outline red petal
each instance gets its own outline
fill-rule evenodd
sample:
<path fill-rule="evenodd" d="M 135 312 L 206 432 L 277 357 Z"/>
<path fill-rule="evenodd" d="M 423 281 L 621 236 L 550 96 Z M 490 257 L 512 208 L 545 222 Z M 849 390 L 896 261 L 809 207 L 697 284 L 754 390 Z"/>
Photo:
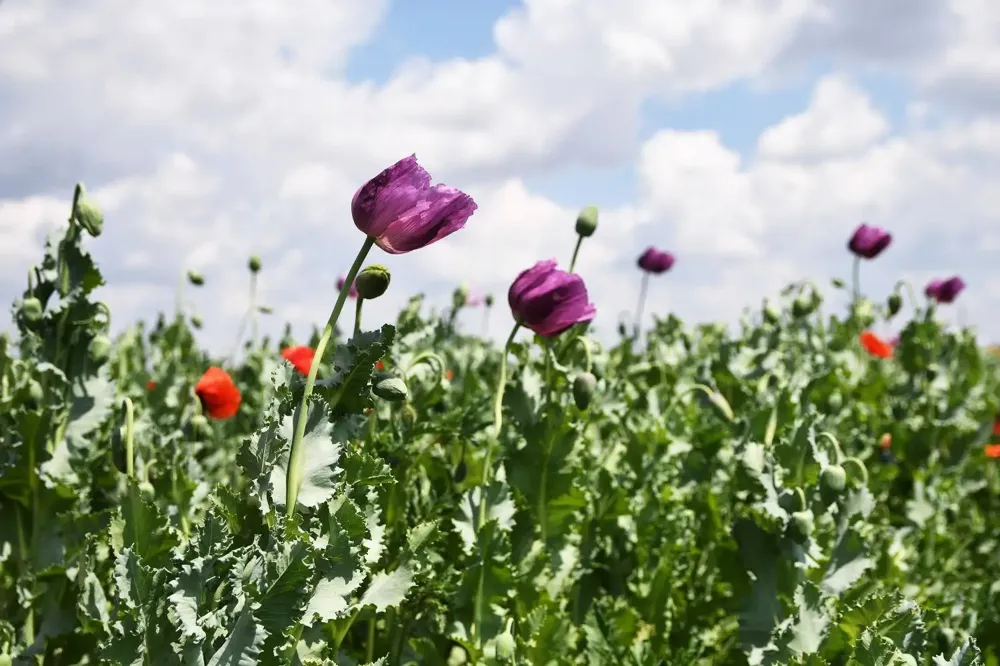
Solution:
<path fill-rule="evenodd" d="M 215 419 L 229 419 L 238 412 L 241 402 L 241 394 L 228 373 L 221 368 L 213 366 L 209 368 L 195 386 L 195 392 L 208 416 Z"/>

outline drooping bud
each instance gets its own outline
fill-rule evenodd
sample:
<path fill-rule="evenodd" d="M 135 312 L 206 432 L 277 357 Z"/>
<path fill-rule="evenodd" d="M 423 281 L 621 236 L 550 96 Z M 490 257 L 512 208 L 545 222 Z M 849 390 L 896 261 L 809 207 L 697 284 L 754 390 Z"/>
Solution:
<path fill-rule="evenodd" d="M 109 356 L 111 344 L 110 340 L 105 335 L 96 335 L 90 342 L 88 346 L 88 355 L 90 359 L 94 364 L 99 365 L 105 362 Z"/>
<path fill-rule="evenodd" d="M 840 494 L 846 486 L 847 477 L 844 468 L 837 464 L 827 465 L 821 472 L 820 481 L 823 489 L 835 496 Z"/>
<path fill-rule="evenodd" d="M 366 267 L 359 272 L 355 281 L 355 285 L 358 291 L 359 297 L 370 300 L 377 298 L 385 293 L 389 286 L 391 278 L 389 270 L 384 266 L 378 264 L 374 264 Z"/>
<path fill-rule="evenodd" d="M 512 627 L 513 619 L 508 619 L 504 632 L 498 635 L 495 639 L 495 655 L 497 659 L 504 663 L 509 662 L 513 663 L 516 645 L 514 637 L 512 633 Z"/>
<path fill-rule="evenodd" d="M 711 391 L 707 396 L 710 404 L 713 409 L 720 418 L 728 422 L 732 422 L 735 418 L 732 408 L 724 396 L 717 391 Z"/>
<path fill-rule="evenodd" d="M 484 301 L 485 306 L 488 308 L 492 307 L 494 303 L 494 298 L 492 294 L 489 294 L 485 296 Z"/>
<path fill-rule="evenodd" d="M 780 322 L 781 313 L 778 307 L 772 302 L 769 299 L 765 304 L 763 311 L 764 318 L 768 323 L 773 324 Z"/>
<path fill-rule="evenodd" d="M 36 322 L 41 319 L 43 312 L 43 307 L 39 299 L 32 297 L 28 297 L 22 302 L 20 312 L 24 319 L 28 322 Z"/>
<path fill-rule="evenodd" d="M 104 220 L 103 214 L 99 206 L 88 196 L 82 183 L 78 183 L 77 188 L 76 195 L 74 199 L 75 205 L 72 215 L 73 221 L 83 227 L 91 236 L 96 238 L 102 233 Z"/>
<path fill-rule="evenodd" d="M 814 527 L 814 517 L 812 512 L 808 510 L 805 510 L 792 513 L 788 527 L 791 536 L 800 543 L 807 541 L 812 534 Z"/>
<path fill-rule="evenodd" d="M 890 317 L 895 316 L 900 310 L 902 306 L 902 299 L 899 293 L 894 292 L 889 296 L 887 301 L 888 313 Z"/>
<path fill-rule="evenodd" d="M 204 278 L 199 272 L 192 270 L 187 271 L 187 278 L 190 283 L 195 286 L 200 286 L 204 285 Z"/>
<path fill-rule="evenodd" d="M 203 324 L 202 319 L 196 315 L 191 315 L 191 325 L 196 329 L 201 329 Z"/>
<path fill-rule="evenodd" d="M 468 287 L 464 284 L 461 284 L 453 293 L 452 300 L 453 309 L 458 310 L 465 306 L 467 302 L 469 293 Z"/>
<path fill-rule="evenodd" d="M 258 311 L 262 314 L 268 314 L 268 315 L 273 313 L 273 308 L 266 306 L 260 305 L 262 306 L 258 306 Z"/>
<path fill-rule="evenodd" d="M 29 379 L 27 386 L 27 392 L 28 398 L 33 404 L 33 408 L 40 404 L 44 398 L 44 392 L 40 383 L 34 379 Z"/>
<path fill-rule="evenodd" d="M 260 257 L 258 255 L 254 255 L 250 257 L 248 263 L 248 267 L 251 272 L 255 274 L 260 271 L 262 266 Z"/>
<path fill-rule="evenodd" d="M 596 206 L 591 205 L 584 208 L 579 212 L 576 222 L 575 228 L 578 235 L 584 237 L 589 237 L 595 233 L 598 223 L 599 211 Z"/>
<path fill-rule="evenodd" d="M 408 390 L 404 381 L 400 378 L 388 373 L 377 373 L 372 382 L 373 386 L 372 390 L 375 395 L 389 402 L 398 402 L 405 401 L 408 397 Z"/>
<path fill-rule="evenodd" d="M 572 390 L 573 397 L 576 405 L 580 410 L 585 410 L 589 407 L 596 389 L 597 381 L 594 375 L 589 372 L 582 372 L 576 376 L 573 383 Z"/>
<path fill-rule="evenodd" d="M 814 309 L 813 304 L 813 300 L 805 294 L 800 294 L 793 300 L 792 313 L 797 318 L 803 318 L 811 314 Z"/>
<path fill-rule="evenodd" d="M 791 514 L 802 511 L 806 508 L 804 502 L 804 495 L 800 489 L 797 488 L 793 489 L 787 489 L 781 493 L 778 500 L 778 504 L 782 509 Z"/>

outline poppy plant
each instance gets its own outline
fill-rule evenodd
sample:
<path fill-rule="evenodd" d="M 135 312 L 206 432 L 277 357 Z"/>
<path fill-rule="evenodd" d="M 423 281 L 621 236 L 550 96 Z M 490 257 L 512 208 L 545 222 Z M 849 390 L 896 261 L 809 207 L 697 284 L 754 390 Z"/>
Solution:
<path fill-rule="evenodd" d="M 214 419 L 229 419 L 238 412 L 241 402 L 241 394 L 228 373 L 221 368 L 212 365 L 204 374 L 195 386 L 195 392 L 201 402 L 203 409 L 208 416 Z"/>
<path fill-rule="evenodd" d="M 870 260 L 875 258 L 880 254 L 891 244 L 892 238 L 891 234 L 882 228 L 865 224 L 861 224 L 854 232 L 848 244 L 848 248 L 856 257 Z"/>
<path fill-rule="evenodd" d="M 282 357 L 286 360 L 300 373 L 305 376 L 308 376 L 312 364 L 315 356 L 314 350 L 307 346 L 295 346 L 286 348 L 281 351 Z"/>
<path fill-rule="evenodd" d="M 955 276 L 945 280 L 932 280 L 925 289 L 925 293 L 928 297 L 942 304 L 948 304 L 952 303 L 966 286 L 965 282 L 959 276 Z"/>
<path fill-rule="evenodd" d="M 352 202 L 352 215 L 356 226 L 385 251 L 391 254 L 402 254 L 425 247 L 463 228 L 478 207 L 470 196 L 457 189 L 440 184 L 431 186 L 431 175 L 418 164 L 416 156 L 412 155 L 392 165 L 370 180 L 357 191 Z"/>
<path fill-rule="evenodd" d="M 864 331 L 860 337 L 860 342 L 871 355 L 883 359 L 887 359 L 893 357 L 893 347 L 887 342 L 878 337 L 876 334 L 870 331 Z"/>
<path fill-rule="evenodd" d="M 668 252 L 659 250 L 653 247 L 648 247 L 639 258 L 637 262 L 638 267 L 643 271 L 643 275 L 636 312 L 634 335 L 638 338 L 648 287 L 648 279 L 651 274 L 657 275 L 669 271 L 675 263 L 675 256 Z"/>
<path fill-rule="evenodd" d="M 557 268 L 557 262 L 553 259 L 540 262 L 519 274 L 509 288 L 508 301 L 516 322 L 527 327 L 542 337 L 555 337 L 575 324 L 592 320 L 596 314 L 596 309 L 590 302 L 584 280 L 578 274 L 570 274 Z"/>

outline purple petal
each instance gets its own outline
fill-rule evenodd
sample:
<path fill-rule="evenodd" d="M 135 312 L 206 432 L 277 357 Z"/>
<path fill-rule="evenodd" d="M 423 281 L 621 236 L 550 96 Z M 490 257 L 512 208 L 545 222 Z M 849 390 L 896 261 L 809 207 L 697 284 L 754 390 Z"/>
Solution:
<path fill-rule="evenodd" d="M 440 240 L 464 227 L 468 219 L 477 209 L 477 205 L 470 196 L 456 189 L 442 185 L 438 185 L 425 191 L 422 199 L 409 211 L 390 223 L 376 241 L 380 248 L 392 254 L 401 254 L 425 247 Z"/>
<path fill-rule="evenodd" d="M 392 165 L 370 180 L 357 191 L 352 201 L 352 216 L 357 227 L 368 236 L 377 238 L 383 235 L 392 223 L 400 217 L 409 213 L 415 206 L 419 206 L 424 194 L 430 187 L 431 175 L 419 165 L 414 154 Z"/>

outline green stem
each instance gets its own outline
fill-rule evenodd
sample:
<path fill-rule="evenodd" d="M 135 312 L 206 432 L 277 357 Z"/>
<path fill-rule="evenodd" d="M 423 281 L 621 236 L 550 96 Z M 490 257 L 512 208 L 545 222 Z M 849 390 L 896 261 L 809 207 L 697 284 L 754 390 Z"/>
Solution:
<path fill-rule="evenodd" d="M 648 289 L 649 273 L 644 271 L 641 284 L 635 320 L 634 334 L 634 338 L 638 339 L 640 332 L 644 306 Z"/>
<path fill-rule="evenodd" d="M 355 309 L 354 331 L 353 335 L 357 338 L 361 331 L 361 321 L 364 298 L 358 296 Z"/>
<path fill-rule="evenodd" d="M 124 440 L 126 459 L 126 477 L 133 480 L 135 476 L 134 467 L 134 409 L 132 401 L 127 396 L 123 400 L 123 404 L 125 420 L 125 433 Z"/>
<path fill-rule="evenodd" d="M 568 273 L 572 274 L 574 271 L 574 269 L 583 240 L 584 240 L 584 236 L 579 235 L 572 255 L 571 261 L 569 265 Z"/>
<path fill-rule="evenodd" d="M 374 615 L 368 620 L 367 648 L 366 646 L 366 663 L 373 663 L 375 632 L 376 626 L 376 620 Z"/>
<path fill-rule="evenodd" d="M 182 315 L 183 309 L 183 296 L 186 279 L 186 273 L 182 270 L 177 284 L 175 308 L 175 319 L 179 319 Z"/>
<path fill-rule="evenodd" d="M 358 608 L 352 614 L 340 630 L 335 630 L 333 633 L 334 647 L 334 656 L 338 652 L 344 639 L 356 620 L 362 609 Z"/>
<path fill-rule="evenodd" d="M 308 374 L 295 423 L 295 429 L 290 450 L 287 472 L 286 509 L 288 516 L 293 516 L 296 507 L 297 497 L 301 484 L 302 468 L 305 462 L 302 444 L 307 420 L 308 402 L 313 390 L 320 365 L 327 345 L 347 299 L 350 288 L 368 253 L 374 245 L 375 239 L 367 236 L 355 260 L 346 277 L 345 282 L 315 350 L 315 355 Z"/>
<path fill-rule="evenodd" d="M 817 434 L 817 438 L 821 437 L 829 440 L 833 445 L 835 453 L 835 463 L 840 464 L 844 457 L 838 441 L 834 435 L 826 431 L 822 431 Z"/>
<path fill-rule="evenodd" d="M 852 272 L 853 276 L 852 301 L 856 305 L 860 297 L 860 273 L 861 259 L 859 256 L 855 256 L 853 264 L 853 268 Z"/>
<path fill-rule="evenodd" d="M 575 338 L 576 342 L 579 342 L 584 351 L 585 357 L 585 371 L 589 373 L 592 369 L 592 353 L 589 340 L 582 335 Z"/>

